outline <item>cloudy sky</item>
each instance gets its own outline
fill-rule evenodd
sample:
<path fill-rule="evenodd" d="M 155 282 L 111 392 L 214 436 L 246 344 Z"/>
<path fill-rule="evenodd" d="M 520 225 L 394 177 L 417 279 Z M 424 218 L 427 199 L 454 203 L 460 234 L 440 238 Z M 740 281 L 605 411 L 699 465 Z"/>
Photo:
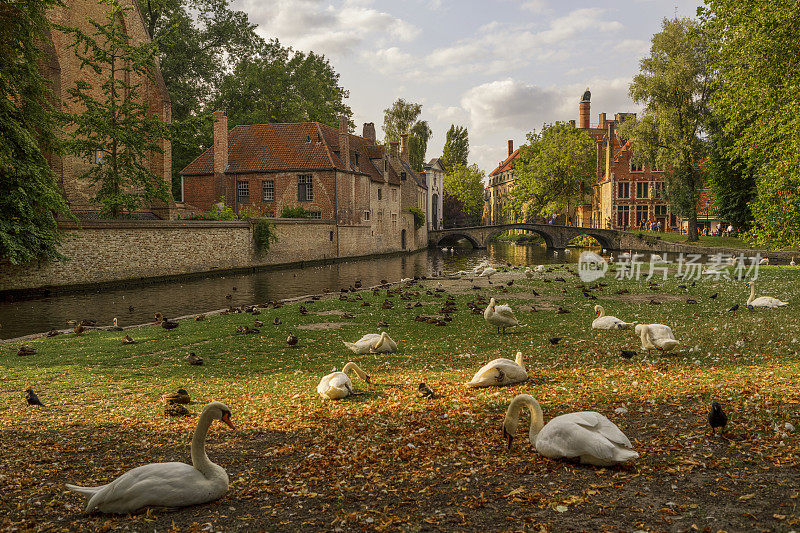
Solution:
<path fill-rule="evenodd" d="M 234 0 L 234 6 L 247 12 L 263 37 L 276 38 L 295 49 L 325 54 L 341 77 L 341 84 L 350 91 L 349 102 L 359 134 L 363 122 L 375 122 L 379 140 L 382 136 L 383 112 L 397 97 L 423 104 L 423 115 L 434 132 L 427 151 L 428 159 L 440 155 L 450 124 L 467 125 L 470 139 L 470 159 L 488 173 L 507 155 L 507 139 L 513 139 L 516 147 L 525 141 L 525 134 L 546 122 L 578 120 L 578 100 L 587 86 L 592 91 L 591 124 L 596 125 L 599 113 L 634 112 L 638 109 L 626 94 L 640 61 L 648 52 L 651 35 L 659 31 L 663 17 L 693 16 L 703 0 L 612 0 L 608 1 L 559 0 Z"/>

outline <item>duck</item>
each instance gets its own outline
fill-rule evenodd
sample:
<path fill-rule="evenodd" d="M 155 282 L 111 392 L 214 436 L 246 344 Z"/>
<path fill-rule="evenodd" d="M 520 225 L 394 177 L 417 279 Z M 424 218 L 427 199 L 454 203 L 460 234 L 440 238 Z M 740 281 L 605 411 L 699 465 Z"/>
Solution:
<path fill-rule="evenodd" d="M 755 282 L 751 281 L 745 286 L 750 288 L 750 295 L 747 301 L 747 306 L 758 307 L 776 308 L 779 307 L 788 306 L 789 302 L 784 302 L 776 298 L 766 296 L 762 296 L 758 298 L 755 298 Z"/>
<path fill-rule="evenodd" d="M 161 399 L 166 404 L 171 404 L 175 403 L 182 404 L 190 404 L 190 397 L 187 391 L 183 388 L 179 388 L 176 392 L 164 394 Z"/>
<path fill-rule="evenodd" d="M 655 349 L 665 351 L 669 351 L 681 344 L 675 338 L 670 327 L 662 324 L 640 324 L 635 327 L 635 333 L 641 336 L 642 349 L 649 350 Z"/>
<path fill-rule="evenodd" d="M 491 298 L 489 303 L 483 314 L 484 318 L 487 323 L 496 327 L 499 334 L 501 330 L 504 334 L 507 327 L 519 326 L 519 323 L 515 317 L 512 308 L 507 305 L 497 305 L 494 298 Z"/>
<path fill-rule="evenodd" d="M 68 490 L 87 496 L 88 500 L 85 511 L 88 513 L 96 509 L 104 513 L 126 514 L 148 506 L 182 507 L 210 502 L 218 499 L 226 493 L 229 483 L 228 476 L 224 468 L 210 461 L 205 451 L 205 442 L 208 431 L 214 420 L 220 420 L 233 429 L 230 409 L 222 402 L 211 402 L 205 406 L 199 418 L 191 443 L 191 465 L 180 462 L 152 463 L 129 470 L 108 484 L 95 487 L 88 487 L 66 484 Z"/>
<path fill-rule="evenodd" d="M 595 305 L 594 309 L 596 316 L 591 325 L 592 329 L 625 329 L 635 324 L 636 322 L 629 323 L 625 322 L 618 318 L 613 316 L 606 316 L 604 309 L 601 305 Z"/>
<path fill-rule="evenodd" d="M 511 402 L 507 410 L 503 426 L 503 433 L 510 449 L 520 421 L 520 413 L 523 407 L 528 407 L 531 412 L 531 423 L 529 431 L 529 439 L 539 454 L 550 459 L 569 458 L 580 458 L 581 463 L 599 466 L 609 466 L 623 464 L 639 457 L 638 453 L 632 449 L 630 441 L 616 425 L 601 414 L 593 411 L 574 412 L 555 417 L 545 424 L 541 407 L 533 397 L 527 394 L 519 394 Z"/>
<path fill-rule="evenodd" d="M 154 316 L 157 321 L 161 324 L 162 328 L 167 329 L 175 329 L 180 325 L 176 322 L 170 321 L 164 316 L 160 312 L 156 312 Z"/>
<path fill-rule="evenodd" d="M 297 345 L 298 341 L 298 339 L 294 334 L 290 333 L 289 334 L 286 340 L 286 341 L 289 346 L 293 346 Z"/>
<path fill-rule="evenodd" d="M 397 351 L 397 346 L 396 342 L 392 340 L 388 334 L 384 331 L 379 334 L 374 333 L 365 335 L 360 339 L 353 343 L 343 341 L 346 347 L 357 354 L 376 353 L 392 353 Z"/>
<path fill-rule="evenodd" d="M 477 371 L 470 382 L 466 382 L 464 385 L 470 388 L 480 388 L 494 386 L 502 386 L 522 383 L 528 380 L 528 375 L 523 362 L 523 356 L 521 351 L 517 351 L 516 356 L 514 361 L 504 358 L 498 358 L 493 360 L 486 364 Z"/>
<path fill-rule="evenodd" d="M 318 394 L 324 398 L 334 400 L 338 400 L 354 394 L 351 380 L 348 374 L 352 369 L 361 379 L 367 383 L 371 383 L 370 377 L 354 362 L 348 362 L 341 371 L 335 371 L 323 377 L 317 387 Z"/>
<path fill-rule="evenodd" d="M 17 354 L 19 356 L 25 356 L 34 355 L 38 352 L 37 348 L 27 344 L 22 344 L 19 348 Z"/>
<path fill-rule="evenodd" d="M 490 277 L 496 273 L 497 273 L 497 269 L 490 267 L 486 267 L 479 275 L 479 277 L 486 277 L 490 279 Z"/>
<path fill-rule="evenodd" d="M 191 352 L 187 358 L 187 360 L 190 365 L 197 366 L 201 366 L 205 363 L 202 357 L 197 355 L 193 352 Z"/>
<path fill-rule="evenodd" d="M 136 341 L 129 335 L 125 335 L 121 340 L 122 344 L 127 345 L 131 345 L 136 343 Z"/>

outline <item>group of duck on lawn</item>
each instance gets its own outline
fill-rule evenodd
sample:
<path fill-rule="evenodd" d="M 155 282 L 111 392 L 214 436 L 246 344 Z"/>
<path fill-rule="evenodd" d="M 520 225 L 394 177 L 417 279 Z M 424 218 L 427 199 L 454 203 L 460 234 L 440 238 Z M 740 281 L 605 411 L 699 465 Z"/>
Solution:
<path fill-rule="evenodd" d="M 219 402 L 211 402 L 205 406 L 199 418 L 191 446 L 192 465 L 177 462 L 149 464 L 130 470 L 108 484 L 95 487 L 66 485 L 70 490 L 88 497 L 86 512 L 94 510 L 111 513 L 128 513 L 147 506 L 187 506 L 213 501 L 223 496 L 228 489 L 228 477 L 224 468 L 211 462 L 205 452 L 205 437 L 214 420 L 220 420 L 232 428 L 230 408 Z M 624 433 L 612 422 L 600 413 L 589 411 L 569 413 L 558 416 L 546 423 L 539 403 L 529 394 L 519 394 L 512 399 L 506 411 L 502 432 L 510 449 L 519 424 L 521 412 L 526 406 L 531 414 L 529 440 L 539 454 L 548 458 L 577 458 L 583 463 L 601 466 L 623 464 L 639 456 Z M 642 349 L 668 351 L 679 345 L 670 327 L 663 324 L 637 324 L 606 315 L 602 306 L 596 305 L 592 329 L 604 330 L 627 329 L 635 325 L 635 333 L 641 337 Z M 515 360 L 497 358 L 480 368 L 465 386 L 475 388 L 525 383 L 528 379 L 522 352 L 517 351 Z M 323 377 L 317 387 L 318 394 L 326 399 L 339 400 L 355 393 L 348 373 L 352 371 L 367 383 L 371 383 L 370 377 L 356 363 L 348 362 L 341 371 L 335 371 Z M 357 354 L 396 352 L 397 345 L 386 332 L 366 335 L 354 343 L 345 342 L 346 347 Z M 486 322 L 499 330 L 520 325 L 510 306 L 498 304 L 492 297 L 483 314 Z M 781 307 L 789 304 L 772 297 L 755 298 L 755 287 L 752 281 L 748 307 Z"/>

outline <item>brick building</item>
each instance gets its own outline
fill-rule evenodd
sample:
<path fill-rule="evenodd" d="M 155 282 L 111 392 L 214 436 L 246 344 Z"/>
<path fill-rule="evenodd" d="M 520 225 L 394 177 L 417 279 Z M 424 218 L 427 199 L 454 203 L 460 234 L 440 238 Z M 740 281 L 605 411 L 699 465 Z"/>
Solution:
<path fill-rule="evenodd" d="M 508 140 L 508 156 L 488 175 L 488 183 L 484 191 L 484 209 L 482 219 L 484 223 L 489 225 L 513 222 L 520 218 L 521 214 L 516 213 L 512 215 L 506 212 L 505 208 L 510 198 L 510 194 L 513 189 L 515 180 L 515 165 L 520 156 L 519 149 L 514 150 L 514 140 Z"/>
<path fill-rule="evenodd" d="M 347 119 L 341 116 L 338 130 L 317 122 L 243 125 L 228 130 L 226 113 L 217 110 L 215 116 L 213 145 L 181 171 L 183 199 L 186 203 L 202 210 L 211 210 L 214 204 L 223 201 L 238 213 L 243 210 L 269 217 L 280 217 L 285 208 L 303 207 L 314 218 L 334 221 L 337 226 L 360 226 L 369 229 L 370 242 L 365 244 L 365 250 L 417 249 L 427 245 L 427 232 L 415 230 L 408 206 L 424 207 L 424 187 L 419 176 L 409 168 L 407 143 L 391 143 L 389 152 L 376 143 L 374 123 L 365 123 L 362 136 L 350 134 Z"/>
<path fill-rule="evenodd" d="M 74 38 L 52 27 L 42 44 L 43 54 L 42 72 L 50 83 L 56 109 L 60 111 L 81 111 L 70 101 L 67 91 L 75 86 L 76 81 L 83 80 L 98 88 L 102 83 L 101 77 L 88 67 L 82 68 L 79 60 L 71 46 Z M 80 178 L 90 165 L 102 164 L 102 153 L 96 153 L 91 160 L 70 155 L 58 156 L 50 155 L 49 160 L 71 211 L 80 218 L 94 218 L 98 209 L 92 202 L 98 185 Z M 51 8 L 46 15 L 50 23 L 79 28 L 91 36 L 96 30 L 88 20 L 105 21 L 107 5 L 91 0 L 65 0 L 62 4 Z M 146 77 L 131 81 L 141 83 L 141 93 L 146 96 L 151 111 L 164 121 L 171 120 L 171 102 L 160 71 L 157 64 L 152 79 Z M 137 1 L 131 0 L 122 0 L 122 4 L 130 9 L 124 12 L 123 21 L 125 31 L 134 45 L 150 41 Z M 148 164 L 151 171 L 164 179 L 167 190 L 171 190 L 171 150 L 169 141 L 161 140 L 162 153 L 152 153 L 148 155 Z M 158 202 L 145 207 L 136 213 L 140 218 L 170 218 L 175 203 Z M 97 89 L 93 95 L 99 97 L 102 93 Z"/>

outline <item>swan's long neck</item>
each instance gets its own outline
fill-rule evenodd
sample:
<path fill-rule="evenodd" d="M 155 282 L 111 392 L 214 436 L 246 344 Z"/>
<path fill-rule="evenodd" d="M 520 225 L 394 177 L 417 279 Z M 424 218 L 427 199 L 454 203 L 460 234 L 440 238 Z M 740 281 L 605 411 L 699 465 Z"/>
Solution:
<path fill-rule="evenodd" d="M 516 364 L 522 368 L 524 370 L 525 368 L 523 360 L 523 356 L 521 351 L 517 351 L 515 359 Z"/>
<path fill-rule="evenodd" d="M 750 295 L 747 301 L 747 305 L 750 305 L 751 303 L 755 298 L 755 286 L 753 282 L 751 282 L 750 286 L 751 288 Z"/>
<path fill-rule="evenodd" d="M 654 349 L 655 347 L 650 340 L 649 335 L 650 329 L 646 326 L 642 326 L 640 336 L 641 336 L 642 346 L 647 349 Z"/>
<path fill-rule="evenodd" d="M 531 413 L 531 423 L 529 431 L 530 444 L 535 444 L 536 437 L 544 425 L 543 413 L 539 404 L 534 398 L 526 394 L 521 394 L 513 399 L 508 408 L 505 421 L 504 426 L 513 431 L 508 431 L 513 435 L 519 423 L 520 415 L 521 411 L 524 406 L 528 406 Z"/>
<path fill-rule="evenodd" d="M 605 312 L 603 307 L 599 305 L 597 306 L 598 310 L 598 314 L 599 313 L 597 318 L 601 318 L 605 316 Z"/>
<path fill-rule="evenodd" d="M 346 374 L 352 369 L 363 381 L 366 381 L 367 375 L 364 371 L 353 362 L 348 362 L 343 368 L 342 372 Z"/>
<path fill-rule="evenodd" d="M 386 337 L 386 333 L 384 332 L 383 332 L 380 337 L 377 341 L 372 347 L 372 349 L 377 350 L 381 348 L 385 342 Z"/>
<path fill-rule="evenodd" d="M 208 431 L 214 419 L 212 412 L 208 411 L 204 411 L 200 416 L 192 441 L 191 448 L 191 457 L 193 466 L 207 477 L 214 469 L 217 465 L 210 461 L 205 452 L 205 442 Z"/>

